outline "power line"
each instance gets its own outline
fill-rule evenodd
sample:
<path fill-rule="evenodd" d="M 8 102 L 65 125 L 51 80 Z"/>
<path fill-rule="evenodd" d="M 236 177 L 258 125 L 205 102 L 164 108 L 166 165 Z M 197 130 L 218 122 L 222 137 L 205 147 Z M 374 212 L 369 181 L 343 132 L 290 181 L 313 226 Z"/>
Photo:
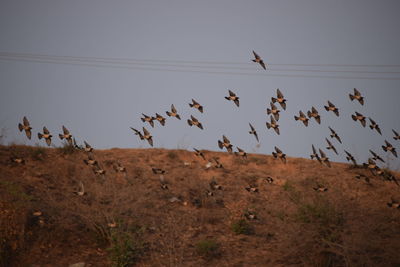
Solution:
<path fill-rule="evenodd" d="M 364 77 L 342 76 L 331 76 L 309 75 L 300 75 L 286 74 L 272 74 L 257 72 L 252 73 L 219 71 L 194 70 L 190 69 L 173 69 L 165 67 L 166 68 L 159 68 L 151 67 L 153 68 L 139 66 L 135 67 L 136 66 L 114 65 L 117 63 L 110 62 L 104 63 L 98 64 L 100 63 L 80 62 L 75 62 L 66 60 L 52 59 L 30 58 L 6 56 L 0 54 L 0 60 L 13 61 L 56 64 L 71 65 L 85 66 L 106 68 L 125 69 L 131 69 L 153 71 L 176 72 L 182 72 L 201 73 L 208 74 L 231 75 L 261 76 L 278 77 L 289 77 L 312 78 L 319 78 L 342 79 L 354 79 L 377 80 L 400 80 L 400 78 L 394 77 Z M 189 67 L 191 66 L 179 66 L 179 68 Z"/>

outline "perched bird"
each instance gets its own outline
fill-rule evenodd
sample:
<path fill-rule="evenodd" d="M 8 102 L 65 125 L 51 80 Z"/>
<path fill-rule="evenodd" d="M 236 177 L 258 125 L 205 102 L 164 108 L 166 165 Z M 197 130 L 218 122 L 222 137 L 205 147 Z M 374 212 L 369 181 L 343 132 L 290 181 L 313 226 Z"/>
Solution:
<path fill-rule="evenodd" d="M 143 129 L 143 139 L 147 140 L 150 145 L 153 146 L 153 141 L 152 136 L 145 127 L 141 128 Z"/>
<path fill-rule="evenodd" d="M 155 174 L 165 174 L 166 172 L 166 171 L 160 168 L 153 168 L 152 166 L 152 172 Z"/>
<path fill-rule="evenodd" d="M 307 128 L 308 124 L 308 120 L 309 120 L 301 110 L 299 112 L 299 116 L 294 116 L 294 118 L 297 122 L 299 120 L 303 122 L 303 123 Z"/>
<path fill-rule="evenodd" d="M 400 136 L 396 131 L 392 129 L 392 131 L 394 134 L 394 135 L 393 139 L 396 140 L 400 140 Z"/>
<path fill-rule="evenodd" d="M 253 134 L 255 137 L 258 143 L 259 141 L 259 139 L 256 131 L 254 127 L 249 123 L 249 124 L 251 131 L 250 129 L 249 134 Z"/>
<path fill-rule="evenodd" d="M 210 181 L 209 185 L 212 191 L 213 190 L 222 190 L 222 186 L 220 185 L 214 180 L 214 179 Z"/>
<path fill-rule="evenodd" d="M 320 115 L 319 115 L 317 110 L 313 107 L 312 106 L 311 111 L 308 111 L 307 114 L 310 119 L 313 118 L 318 122 L 319 125 L 321 122 L 321 120 Z"/>
<path fill-rule="evenodd" d="M 83 160 L 86 165 L 89 165 L 93 167 L 98 165 L 98 162 L 92 157 L 93 156 L 89 154 L 88 157 L 88 159 L 85 159 Z"/>
<path fill-rule="evenodd" d="M 374 176 L 378 175 L 377 174 L 377 172 L 380 168 L 377 165 L 375 161 L 371 158 L 369 158 L 368 161 L 368 163 L 364 163 L 363 165 L 365 169 L 366 168 L 369 169 Z"/>
<path fill-rule="evenodd" d="M 203 160 L 207 160 L 206 159 L 203 152 L 195 148 L 192 149 L 195 151 L 195 155 L 199 157 L 203 158 Z"/>
<path fill-rule="evenodd" d="M 280 90 L 279 89 L 278 87 L 277 92 L 277 98 L 272 97 L 271 100 L 273 103 L 278 102 L 285 111 L 286 109 L 286 101 L 287 101 L 284 97 Z"/>
<path fill-rule="evenodd" d="M 314 190 L 318 192 L 324 192 L 328 191 L 328 188 L 321 185 L 317 183 L 316 187 L 313 187 Z"/>
<path fill-rule="evenodd" d="M 23 118 L 23 124 L 19 123 L 18 126 L 20 132 L 22 132 L 22 130 L 24 130 L 26 135 L 29 140 L 31 139 L 32 132 L 31 134 L 32 127 L 30 127 L 30 124 L 27 118 L 26 117 L 25 115 Z"/>
<path fill-rule="evenodd" d="M 227 137 L 223 135 L 223 141 L 218 140 L 218 145 L 220 149 L 223 149 L 225 147 L 229 153 L 232 153 L 232 145 Z"/>
<path fill-rule="evenodd" d="M 20 164 L 25 164 L 25 160 L 23 158 L 19 157 L 10 157 L 10 161 L 13 163 Z"/>
<path fill-rule="evenodd" d="M 99 166 L 98 165 L 93 168 L 93 172 L 97 175 L 105 175 L 106 173 L 106 171 Z"/>
<path fill-rule="evenodd" d="M 191 119 L 188 119 L 187 121 L 190 126 L 194 125 L 203 130 L 203 126 L 202 125 L 198 120 L 199 119 L 197 119 L 191 115 Z"/>
<path fill-rule="evenodd" d="M 114 168 L 115 172 L 126 173 L 126 168 L 123 166 L 122 166 L 120 162 L 115 163 L 113 166 L 113 170 Z"/>
<path fill-rule="evenodd" d="M 335 112 L 333 113 L 337 116 L 339 116 L 339 111 L 337 107 L 328 100 L 327 103 L 328 101 L 328 106 L 324 106 L 326 110 L 326 111 L 330 112 L 329 111 Z"/>
<path fill-rule="evenodd" d="M 351 116 L 354 121 L 355 121 L 359 120 L 363 127 L 367 126 L 366 125 L 366 117 L 361 114 L 362 113 L 355 112 L 355 116 L 353 113 Z"/>
<path fill-rule="evenodd" d="M 348 151 L 344 150 L 344 152 L 345 152 L 347 156 L 346 157 L 347 161 L 351 161 L 355 167 L 356 165 L 357 167 L 357 163 L 355 159 L 352 154 L 351 155 Z"/>
<path fill-rule="evenodd" d="M 378 155 L 373 151 L 371 150 L 368 151 L 373 155 L 373 158 L 372 159 L 376 161 L 377 160 L 378 160 L 384 163 L 385 161 Z"/>
<path fill-rule="evenodd" d="M 43 133 L 38 133 L 38 138 L 40 139 L 44 138 L 46 142 L 46 143 L 49 147 L 51 144 L 51 140 L 52 136 L 46 127 L 43 127 Z"/>
<path fill-rule="evenodd" d="M 142 122 L 147 122 L 152 126 L 150 127 L 154 127 L 154 122 L 155 118 L 151 116 L 148 116 L 142 113 L 142 114 L 144 118 L 141 118 Z"/>
<path fill-rule="evenodd" d="M 234 102 L 238 108 L 239 106 L 239 97 L 234 93 L 230 90 L 228 90 L 229 92 L 229 96 L 227 96 L 224 98 L 230 101 L 234 101 Z"/>
<path fill-rule="evenodd" d="M 361 179 L 363 178 L 365 181 L 365 182 L 370 183 L 370 178 L 367 176 L 363 174 L 357 174 L 355 177 L 355 178 L 360 180 Z"/>
<path fill-rule="evenodd" d="M 82 182 L 83 181 L 79 181 L 79 189 L 80 190 L 73 192 L 79 196 L 82 196 L 86 194 L 85 189 L 84 191 L 84 186 Z"/>
<path fill-rule="evenodd" d="M 338 143 L 342 143 L 341 139 L 337 134 L 332 128 L 328 126 L 328 127 L 331 132 L 330 138 L 331 136 L 331 138 L 335 138 L 340 142 Z"/>
<path fill-rule="evenodd" d="M 314 158 L 320 162 L 321 164 L 321 160 L 313 144 L 312 147 L 312 154 L 310 156 L 311 159 L 315 159 Z"/>
<path fill-rule="evenodd" d="M 171 107 L 171 111 L 169 112 L 170 111 L 166 111 L 166 114 L 171 117 L 175 117 L 180 120 L 181 120 L 180 115 L 178 114 L 176 109 L 172 103 Z"/>
<path fill-rule="evenodd" d="M 246 211 L 244 214 L 244 217 L 249 220 L 256 220 L 257 218 L 256 214 L 255 213 L 250 211 Z"/>
<path fill-rule="evenodd" d="M 273 128 L 278 135 L 280 134 L 279 127 L 279 126 L 276 122 L 274 118 L 271 115 L 270 117 L 270 121 L 272 122 L 268 123 L 270 122 L 266 122 L 266 125 L 268 129 Z"/>
<path fill-rule="evenodd" d="M 238 147 L 237 148 L 238 152 L 235 152 L 235 155 L 240 156 L 243 158 L 247 158 L 247 153 L 242 149 Z"/>
<path fill-rule="evenodd" d="M 267 108 L 267 115 L 268 115 L 272 114 L 277 122 L 279 119 L 279 114 L 280 110 L 278 109 L 274 103 L 270 102 L 271 109 Z"/>
<path fill-rule="evenodd" d="M 361 105 L 365 104 L 364 103 L 364 97 L 362 97 L 359 91 L 355 88 L 354 89 L 354 95 L 350 94 L 349 95 L 351 101 L 355 100 L 354 99 L 358 100 Z"/>
<path fill-rule="evenodd" d="M 321 149 L 319 149 L 320 157 L 321 162 L 325 164 L 326 166 L 331 167 L 331 165 L 329 159 Z"/>
<path fill-rule="evenodd" d="M 387 145 L 383 146 L 382 147 L 385 152 L 389 151 L 390 152 L 397 158 L 397 153 L 395 148 L 386 140 L 385 139 L 385 144 Z"/>
<path fill-rule="evenodd" d="M 389 202 L 387 203 L 388 207 L 399 209 L 400 209 L 400 202 L 396 200 L 392 197 L 391 198 L 391 202 Z"/>
<path fill-rule="evenodd" d="M 62 128 L 63 130 L 63 134 L 59 134 L 59 137 L 61 140 L 66 139 L 70 146 L 71 144 L 72 146 L 72 136 L 66 127 L 63 124 Z"/>
<path fill-rule="evenodd" d="M 273 179 L 273 178 L 269 176 L 266 178 L 266 182 L 272 184 L 274 180 Z"/>
<path fill-rule="evenodd" d="M 252 60 L 253 62 L 258 63 L 261 65 L 264 70 L 266 70 L 266 66 L 264 62 L 258 54 L 253 50 L 253 52 L 255 59 Z"/>
<path fill-rule="evenodd" d="M 215 168 L 223 168 L 223 165 L 219 162 L 218 158 L 214 157 L 212 159 L 214 160 L 215 164 Z"/>
<path fill-rule="evenodd" d="M 93 149 L 85 140 L 84 142 L 85 147 L 84 150 L 86 152 L 92 152 L 93 150 Z"/>
<path fill-rule="evenodd" d="M 336 154 L 338 155 L 338 153 L 336 149 L 332 144 L 327 138 L 325 138 L 328 145 L 329 146 L 325 148 L 329 150 L 332 149 L 335 153 Z"/>
<path fill-rule="evenodd" d="M 371 124 L 369 126 L 371 130 L 375 129 L 380 135 L 382 135 L 381 130 L 379 126 L 373 119 L 369 118 Z"/>
<path fill-rule="evenodd" d="M 259 191 L 258 190 L 257 186 L 253 185 L 248 185 L 250 186 L 245 187 L 245 191 L 246 190 L 249 192 L 255 193 Z"/>
<path fill-rule="evenodd" d="M 156 115 L 155 120 L 157 120 L 163 127 L 165 124 L 166 118 L 165 118 L 159 114 L 157 112 Z"/>
<path fill-rule="evenodd" d="M 203 113 L 203 106 L 201 105 L 193 99 L 192 98 L 192 103 L 189 103 L 189 106 L 197 109 L 202 113 Z"/>
<path fill-rule="evenodd" d="M 83 147 L 82 146 L 77 144 L 76 140 L 73 136 L 72 141 L 73 145 L 75 149 L 82 150 L 83 150 Z"/>
<path fill-rule="evenodd" d="M 138 130 L 131 127 L 129 128 L 132 129 L 135 133 L 136 136 L 137 134 L 142 141 L 144 138 L 142 133 Z"/>
<path fill-rule="evenodd" d="M 277 159 L 278 158 L 280 158 L 283 163 L 286 163 L 286 154 L 283 153 L 279 148 L 275 146 L 275 148 L 274 146 L 275 152 L 272 152 L 273 157 Z"/>

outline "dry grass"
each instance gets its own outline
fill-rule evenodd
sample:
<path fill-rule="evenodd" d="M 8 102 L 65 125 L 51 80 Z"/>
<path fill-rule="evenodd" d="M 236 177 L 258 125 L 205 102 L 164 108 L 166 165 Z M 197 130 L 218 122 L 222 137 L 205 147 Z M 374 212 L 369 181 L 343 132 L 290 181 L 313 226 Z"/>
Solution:
<path fill-rule="evenodd" d="M 9 266 L 28 266 L 32 264 L 68 266 L 78 258 L 94 266 L 128 266 L 133 263 L 139 266 L 282 266 L 396 266 L 400 261 L 397 255 L 400 249 L 399 210 L 388 208 L 385 203 L 391 198 L 399 196 L 399 189 L 394 183 L 372 176 L 364 169 L 350 169 L 347 164 L 333 163 L 333 168 L 327 168 L 309 160 L 289 158 L 287 165 L 264 155 L 249 155 L 247 161 L 226 153 L 205 151 L 207 159 L 217 155 L 225 168 L 205 168 L 205 161 L 187 151 L 155 149 L 114 149 L 94 152 L 94 157 L 107 172 L 102 176 L 95 175 L 90 167 L 82 163 L 86 156 L 82 151 L 69 152 L 69 148 L 51 148 L 16 146 L 1 146 L 0 151 L 0 185 L 2 210 L 10 210 L 7 214 L 0 217 L 0 231 L 7 241 L 0 244 L 3 252 L 0 257 Z M 160 175 L 152 173 L 151 166 L 167 170 L 163 177 L 168 186 L 168 191 L 161 188 Z M 26 165 L 9 164 L 9 156 L 25 157 Z M 371 177 L 371 185 L 355 179 L 354 175 L 361 172 Z M 128 169 L 126 173 L 116 173 L 112 167 L 114 162 L 119 162 Z M 312 189 L 317 182 L 329 188 L 327 192 L 317 192 Z M 243 217 L 248 210 L 257 214 L 257 219 L 249 221 Z M 222 186 L 222 190 L 211 190 L 209 184 L 213 179 Z M 254 193 L 244 190 L 250 184 L 258 187 L 259 192 Z M 86 194 L 82 196 L 76 195 L 82 181 Z M 43 214 L 37 218 L 29 215 L 39 209 Z M 16 258 L 6 258 L 11 248 Z M 272 184 L 265 182 L 268 175 L 275 180 Z"/>

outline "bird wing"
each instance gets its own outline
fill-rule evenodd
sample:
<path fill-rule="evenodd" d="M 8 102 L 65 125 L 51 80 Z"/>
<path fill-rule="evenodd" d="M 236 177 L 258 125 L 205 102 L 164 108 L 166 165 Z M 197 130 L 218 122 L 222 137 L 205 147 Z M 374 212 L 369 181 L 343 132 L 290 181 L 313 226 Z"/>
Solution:
<path fill-rule="evenodd" d="M 360 92 L 355 88 L 354 89 L 354 95 L 357 96 L 361 96 Z"/>
<path fill-rule="evenodd" d="M 252 51 L 256 59 L 260 59 L 260 57 L 254 50 Z"/>
<path fill-rule="evenodd" d="M 279 89 L 278 87 L 277 92 L 277 97 L 279 98 L 283 98 L 284 97 L 280 90 Z"/>
<path fill-rule="evenodd" d="M 231 96 L 235 96 L 237 95 L 230 90 L 227 91 L 229 91 L 229 95 Z"/>
<path fill-rule="evenodd" d="M 49 132 L 47 128 L 45 127 L 43 127 L 43 133 L 45 134 L 49 134 Z"/>
<path fill-rule="evenodd" d="M 230 143 L 230 141 L 227 137 L 223 135 L 223 142 L 226 143 Z"/>
<path fill-rule="evenodd" d="M 254 127 L 249 123 L 249 125 L 251 129 L 251 131 L 255 131 Z"/>
<path fill-rule="evenodd" d="M 144 135 L 149 135 L 150 134 L 146 128 L 144 127 L 143 126 L 143 131 Z"/>
<path fill-rule="evenodd" d="M 68 135 L 69 133 L 68 129 L 63 125 L 62 127 L 64 134 L 64 135 Z"/>
<path fill-rule="evenodd" d="M 23 118 L 23 122 L 24 126 L 30 126 L 30 124 L 27 118 L 26 117 L 25 115 Z"/>
<path fill-rule="evenodd" d="M 176 113 L 177 111 L 173 104 L 172 103 L 171 108 L 172 113 Z"/>

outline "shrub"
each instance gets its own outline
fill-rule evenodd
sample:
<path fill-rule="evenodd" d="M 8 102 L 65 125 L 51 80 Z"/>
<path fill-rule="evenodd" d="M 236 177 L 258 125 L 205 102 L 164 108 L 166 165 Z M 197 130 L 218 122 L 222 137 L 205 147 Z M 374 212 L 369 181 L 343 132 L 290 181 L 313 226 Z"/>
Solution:
<path fill-rule="evenodd" d="M 174 151 L 168 151 L 167 156 L 169 159 L 174 160 L 178 158 L 178 156 L 176 152 Z"/>
<path fill-rule="evenodd" d="M 37 145 L 37 146 L 31 148 L 30 154 L 31 158 L 35 160 L 42 161 L 46 155 L 46 149 L 42 147 Z"/>
<path fill-rule="evenodd" d="M 65 155 L 69 155 L 75 153 L 77 151 L 74 146 L 74 145 L 69 144 L 68 142 L 64 141 L 61 147 L 58 148 L 58 152 L 61 154 Z"/>
<path fill-rule="evenodd" d="M 254 232 L 252 226 L 245 220 L 243 218 L 232 223 L 231 227 L 233 232 L 237 234 L 241 234 L 250 235 Z"/>
<path fill-rule="evenodd" d="M 199 241 L 196 245 L 196 250 L 199 255 L 205 258 L 212 258 L 219 255 L 219 245 L 216 241 L 207 239 Z"/>

